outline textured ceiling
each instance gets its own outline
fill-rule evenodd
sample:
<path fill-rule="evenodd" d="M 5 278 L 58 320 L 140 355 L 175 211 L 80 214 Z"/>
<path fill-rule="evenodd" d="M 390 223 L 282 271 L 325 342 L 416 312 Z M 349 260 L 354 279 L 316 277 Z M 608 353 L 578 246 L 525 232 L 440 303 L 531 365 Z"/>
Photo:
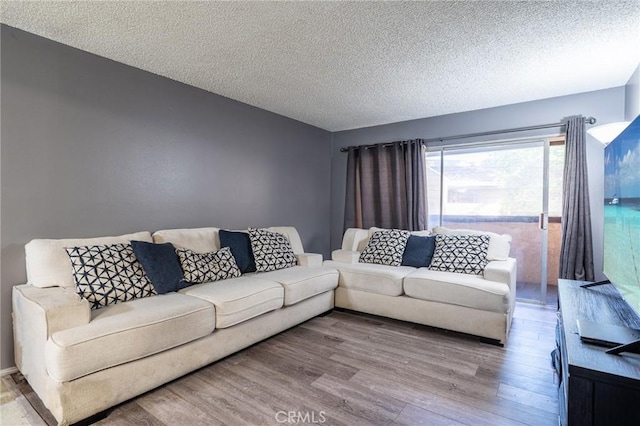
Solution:
<path fill-rule="evenodd" d="M 326 129 L 335 131 L 497 106 L 624 85 L 640 61 L 640 1 L 488 2 L 140 2 L 136 1 L 50 2 L 15 2 L 1 1 L 1 22 L 111 59 Z"/>

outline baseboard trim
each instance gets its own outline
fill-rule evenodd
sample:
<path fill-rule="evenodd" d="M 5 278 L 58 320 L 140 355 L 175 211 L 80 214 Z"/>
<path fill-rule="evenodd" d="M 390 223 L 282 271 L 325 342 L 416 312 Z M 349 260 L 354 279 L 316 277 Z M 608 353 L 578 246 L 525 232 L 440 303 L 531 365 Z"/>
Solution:
<path fill-rule="evenodd" d="M 19 371 L 16 366 L 0 370 L 0 377 L 5 377 L 3 376 L 16 373 Z"/>

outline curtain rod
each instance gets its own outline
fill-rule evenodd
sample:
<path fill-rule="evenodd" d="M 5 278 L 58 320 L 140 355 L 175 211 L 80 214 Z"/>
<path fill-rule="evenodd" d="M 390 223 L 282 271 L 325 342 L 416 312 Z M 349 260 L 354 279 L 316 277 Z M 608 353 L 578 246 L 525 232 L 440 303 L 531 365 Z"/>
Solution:
<path fill-rule="evenodd" d="M 550 128 L 565 126 L 565 123 L 549 123 L 551 124 L 546 124 L 500 130 L 475 133 L 457 135 L 445 137 L 425 139 L 424 143 L 459 139 L 483 136 L 517 132 Z M 384 147 L 393 145 L 393 143 L 385 143 L 381 144 L 354 146 L 354 148 L 362 148 L 366 149 L 380 145 Z M 589 117 L 585 119 L 586 124 L 595 124 L 597 120 L 593 117 Z M 347 152 L 350 147 L 340 149 L 341 152 Z"/>

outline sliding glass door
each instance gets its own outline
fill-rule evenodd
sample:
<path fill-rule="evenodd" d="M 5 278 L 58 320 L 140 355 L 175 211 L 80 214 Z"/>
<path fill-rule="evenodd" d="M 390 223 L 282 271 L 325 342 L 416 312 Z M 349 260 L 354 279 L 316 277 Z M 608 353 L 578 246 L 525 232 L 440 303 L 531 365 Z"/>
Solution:
<path fill-rule="evenodd" d="M 512 235 L 511 256 L 516 258 L 518 263 L 517 284 L 517 298 L 545 303 L 547 299 L 547 284 L 557 284 L 558 258 L 559 254 L 562 175 L 562 164 L 564 156 L 564 145 L 545 139 L 506 142 L 469 146 L 447 147 L 427 151 L 427 176 L 429 219 L 429 227 L 440 225 L 453 228 L 474 229 Z"/>

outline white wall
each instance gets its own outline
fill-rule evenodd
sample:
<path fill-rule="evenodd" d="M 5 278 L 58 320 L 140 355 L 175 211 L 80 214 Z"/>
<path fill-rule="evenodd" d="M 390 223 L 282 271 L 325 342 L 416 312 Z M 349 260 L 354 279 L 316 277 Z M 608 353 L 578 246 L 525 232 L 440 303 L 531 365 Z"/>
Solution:
<path fill-rule="evenodd" d="M 628 81 L 625 87 L 625 121 L 633 121 L 640 113 L 640 65 L 639 65 Z"/>

